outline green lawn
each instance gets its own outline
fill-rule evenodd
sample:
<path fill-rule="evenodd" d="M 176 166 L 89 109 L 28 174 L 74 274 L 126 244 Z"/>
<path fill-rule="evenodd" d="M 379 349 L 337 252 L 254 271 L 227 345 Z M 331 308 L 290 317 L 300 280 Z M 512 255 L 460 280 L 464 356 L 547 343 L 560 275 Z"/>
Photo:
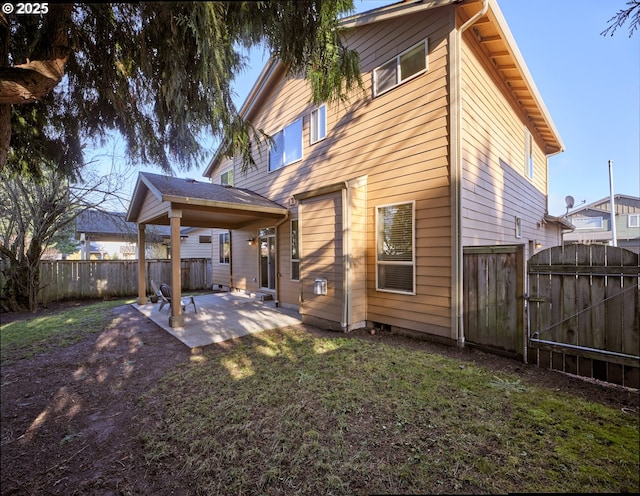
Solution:
<path fill-rule="evenodd" d="M 88 333 L 95 332 L 104 328 L 112 323 L 112 318 L 107 310 L 114 307 L 135 301 L 119 299 L 82 305 L 75 307 L 22 319 L 0 325 L 0 365 L 4 365 L 20 359 L 32 357 L 34 354 L 47 352 L 56 346 L 67 345 L 80 341 Z"/>
<path fill-rule="evenodd" d="M 161 482 L 167 493 L 186 494 L 307 494 L 563 492 L 634 492 L 639 490 L 639 415 L 524 382 L 517 374 L 497 373 L 478 365 L 399 346 L 377 344 L 350 337 L 318 338 L 296 328 L 266 332 L 209 349 L 174 369 L 136 403 L 143 454 L 128 463 L 142 463 L 149 481 Z M 51 352 L 53 345 L 73 343 L 114 323 L 106 310 L 122 301 L 94 304 L 1 326 L 2 364 L 37 353 Z"/>
<path fill-rule="evenodd" d="M 176 369 L 142 400 L 141 407 L 156 419 L 142 434 L 150 474 L 172 473 L 176 488 L 190 489 L 193 494 L 305 494 L 571 492 L 608 492 L 639 491 L 639 425 L 638 416 L 521 382 L 516 376 L 494 373 L 482 367 L 433 354 L 347 338 L 319 339 L 295 329 L 258 334 L 227 350 L 216 350 Z"/>

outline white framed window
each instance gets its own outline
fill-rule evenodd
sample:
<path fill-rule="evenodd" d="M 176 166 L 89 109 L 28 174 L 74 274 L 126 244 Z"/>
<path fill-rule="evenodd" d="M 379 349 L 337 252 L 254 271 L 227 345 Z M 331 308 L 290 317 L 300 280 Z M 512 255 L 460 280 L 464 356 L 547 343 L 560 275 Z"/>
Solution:
<path fill-rule="evenodd" d="M 571 219 L 571 223 L 575 226 L 576 229 L 603 229 L 603 216 L 597 216 L 595 217 L 575 217 Z"/>
<path fill-rule="evenodd" d="M 234 184 L 234 180 L 233 169 L 230 169 L 222 174 L 221 176 L 221 180 L 220 184 L 224 186 L 233 186 Z"/>
<path fill-rule="evenodd" d="M 525 174 L 530 180 L 534 180 L 534 142 L 533 137 L 530 131 L 525 128 Z"/>
<path fill-rule="evenodd" d="M 640 227 L 640 214 L 630 214 L 628 217 L 628 227 Z"/>
<path fill-rule="evenodd" d="M 393 204 L 376 207 L 376 288 L 380 291 L 409 294 L 415 294 L 415 201 Z"/>
<path fill-rule="evenodd" d="M 294 162 L 302 159 L 302 151 L 303 147 L 302 140 L 302 117 L 284 128 L 273 136 L 274 142 L 270 149 L 269 164 L 269 171 L 274 171 Z"/>
<path fill-rule="evenodd" d="M 230 264 L 230 232 L 219 233 L 219 264 Z"/>
<path fill-rule="evenodd" d="M 406 81 L 415 77 L 426 71 L 428 67 L 428 41 L 425 39 L 377 68 L 373 72 L 373 79 L 374 97 L 386 92 Z"/>
<path fill-rule="evenodd" d="M 316 109 L 311 112 L 310 117 L 310 145 L 320 141 L 326 137 L 326 105 L 322 105 Z"/>
<path fill-rule="evenodd" d="M 518 238 L 522 238 L 522 220 L 521 218 L 516 216 L 515 219 L 515 237 Z"/>
<path fill-rule="evenodd" d="M 212 240 L 210 235 L 199 235 L 199 244 L 211 244 Z"/>
<path fill-rule="evenodd" d="M 297 281 L 300 279 L 300 256 L 299 233 L 299 224 L 298 219 L 293 219 L 291 222 L 291 279 Z"/>

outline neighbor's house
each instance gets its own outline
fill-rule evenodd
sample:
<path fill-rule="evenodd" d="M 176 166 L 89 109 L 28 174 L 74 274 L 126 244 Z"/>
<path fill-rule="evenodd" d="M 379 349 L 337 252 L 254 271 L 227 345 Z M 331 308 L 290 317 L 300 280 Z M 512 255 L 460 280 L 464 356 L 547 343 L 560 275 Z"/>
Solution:
<path fill-rule="evenodd" d="M 613 240 L 611 220 L 611 207 L 610 196 L 583 206 L 568 213 L 567 218 L 575 227 L 575 231 L 565 234 L 564 243 L 600 244 L 611 245 Z M 616 238 L 617 246 L 628 249 L 640 254 L 640 197 L 618 194 L 614 195 Z"/>
<path fill-rule="evenodd" d="M 76 217 L 75 228 L 75 239 L 81 241 L 81 259 L 88 260 L 92 257 L 102 259 L 116 251 L 120 259 L 127 260 L 134 260 L 138 258 L 137 249 L 137 224 L 126 221 L 126 214 L 119 212 L 108 212 L 97 210 L 85 210 Z M 211 258 L 212 254 L 211 237 L 210 229 L 183 228 L 180 234 L 180 243 L 182 247 L 182 258 Z M 154 226 L 147 234 L 148 250 L 147 256 L 151 258 L 169 258 L 170 248 L 170 239 L 169 230 L 164 226 Z M 110 250 L 105 247 L 105 242 L 115 246 Z"/>
<path fill-rule="evenodd" d="M 518 337 L 516 353 L 522 349 L 524 263 L 536 248 L 560 245 L 562 229 L 571 228 L 569 222 L 547 215 L 548 157 L 562 151 L 563 144 L 495 0 L 401 2 L 344 19 L 342 26 L 349 46 L 359 51 L 365 94 L 355 92 L 348 104 L 311 105 L 308 83 L 302 78 L 285 78 L 286 67 L 273 60 L 266 65 L 241 109 L 243 116 L 273 137 L 276 146 L 256 155 L 258 167 L 242 173 L 240 157 L 225 159 L 221 149 L 203 173 L 211 179 L 210 189 L 200 182 L 187 192 L 174 180 L 165 180 L 162 192 L 142 176 L 127 219 L 141 223 L 172 223 L 175 229 L 194 221 L 196 210 L 215 212 L 220 225 L 198 224 L 224 228 L 213 232 L 213 282 L 239 291 L 271 293 L 280 305 L 299 309 L 304 322 L 344 331 L 368 325 L 425 334 L 462 345 L 465 341 L 463 313 L 471 313 L 465 301 L 475 297 L 479 279 L 505 267 L 479 263 L 485 275 L 465 273 L 465 257 L 483 253 L 512 256 L 514 279 L 489 290 L 515 303 L 516 315 L 509 323 Z M 245 206 L 231 195 L 234 191 L 245 196 Z M 241 212 L 245 217 L 231 222 Z"/>

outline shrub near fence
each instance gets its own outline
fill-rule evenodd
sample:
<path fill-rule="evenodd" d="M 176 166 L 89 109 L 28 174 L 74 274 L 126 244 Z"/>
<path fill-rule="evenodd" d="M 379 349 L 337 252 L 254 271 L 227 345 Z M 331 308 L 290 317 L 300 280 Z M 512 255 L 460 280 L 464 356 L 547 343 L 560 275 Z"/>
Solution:
<path fill-rule="evenodd" d="M 42 288 L 38 301 L 43 304 L 50 302 L 71 299 L 104 298 L 115 297 L 138 296 L 138 260 L 83 260 L 81 261 L 42 261 L 40 265 L 40 276 Z M 197 291 L 211 288 L 211 260 L 202 258 L 181 260 L 181 278 L 183 291 Z M 158 283 L 171 283 L 171 260 L 159 260 L 146 260 L 147 295 L 152 293 L 151 279 Z"/>

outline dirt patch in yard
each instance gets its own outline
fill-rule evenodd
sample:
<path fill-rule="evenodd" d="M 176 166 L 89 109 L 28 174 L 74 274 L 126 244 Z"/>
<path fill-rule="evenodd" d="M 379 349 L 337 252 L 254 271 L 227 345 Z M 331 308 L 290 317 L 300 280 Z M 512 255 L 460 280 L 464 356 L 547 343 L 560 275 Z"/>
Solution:
<path fill-rule="evenodd" d="M 162 494 L 162 482 L 149 476 L 138 435 L 146 414 L 138 399 L 167 372 L 179 363 L 191 359 L 192 351 L 129 305 L 112 309 L 115 325 L 104 331 L 93 333 L 78 343 L 5 366 L 1 370 L 1 432 L 1 490 L 3 495 L 42 494 L 87 494 L 100 495 L 123 494 Z M 497 370 L 517 374 L 528 383 L 567 392 L 638 415 L 638 391 L 542 370 L 505 358 L 467 349 L 461 350 L 387 333 L 374 334 L 361 330 L 348 335 L 355 338 L 442 354 L 460 360 L 461 367 L 471 362 Z M 307 331 L 318 337 L 340 337 L 344 335 L 306 327 Z"/>

